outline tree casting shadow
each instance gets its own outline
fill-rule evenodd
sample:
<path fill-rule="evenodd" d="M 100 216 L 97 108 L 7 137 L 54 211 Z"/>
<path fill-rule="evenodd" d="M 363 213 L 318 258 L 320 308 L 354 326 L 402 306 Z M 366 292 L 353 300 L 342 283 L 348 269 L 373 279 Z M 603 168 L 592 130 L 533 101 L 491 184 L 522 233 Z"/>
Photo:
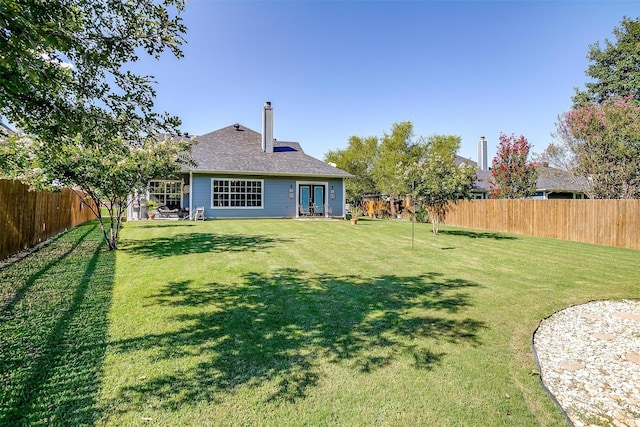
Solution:
<path fill-rule="evenodd" d="M 43 249 L 0 271 L 0 280 L 10 279 L 23 282 L 15 299 L 0 310 L 0 425 L 14 426 L 39 425 L 92 425 L 96 420 L 95 407 L 102 374 L 102 363 L 105 357 L 107 333 L 107 316 L 111 302 L 115 259 L 115 254 L 104 250 L 106 246 L 96 223 L 92 222 L 71 230 Z"/>
<path fill-rule="evenodd" d="M 478 238 L 500 240 L 517 240 L 519 239 L 516 237 L 494 232 L 476 231 L 462 230 L 441 230 L 440 233 L 449 235 L 466 237 L 471 238 Z"/>
<path fill-rule="evenodd" d="M 172 360 L 198 352 L 207 358 L 194 368 L 176 372 L 122 388 L 117 399 L 122 411 L 131 410 L 123 402 L 144 402 L 170 410 L 199 401 L 216 402 L 216 397 L 244 385 L 257 385 L 272 381 L 277 384 L 276 390 L 267 400 L 295 401 L 306 396 L 309 388 L 317 385 L 321 377 L 320 362 L 346 364 L 359 372 L 366 373 L 388 365 L 399 358 L 408 358 L 416 370 L 430 370 L 447 355 L 437 347 L 437 342 L 479 344 L 478 331 L 486 326 L 481 322 L 459 315 L 470 303 L 465 289 L 479 285 L 469 281 L 447 278 L 438 273 L 409 276 L 386 275 L 373 278 L 309 273 L 293 268 L 277 270 L 271 274 L 250 273 L 245 275 L 241 285 L 211 283 L 199 288 L 188 281 L 170 283 L 152 299 L 154 303 L 168 308 L 186 305 L 203 308 L 196 314 L 181 314 L 174 319 L 184 326 L 177 331 L 122 340 L 111 344 L 113 351 L 123 353 L 140 350 L 152 350 L 155 358 Z"/>
<path fill-rule="evenodd" d="M 286 240 L 273 238 L 259 235 L 221 234 L 198 232 L 200 233 L 182 233 L 167 237 L 142 240 L 125 240 L 121 242 L 120 250 L 147 257 L 162 258 L 177 255 L 185 255 L 199 253 L 219 253 L 257 251 L 266 249 Z"/>

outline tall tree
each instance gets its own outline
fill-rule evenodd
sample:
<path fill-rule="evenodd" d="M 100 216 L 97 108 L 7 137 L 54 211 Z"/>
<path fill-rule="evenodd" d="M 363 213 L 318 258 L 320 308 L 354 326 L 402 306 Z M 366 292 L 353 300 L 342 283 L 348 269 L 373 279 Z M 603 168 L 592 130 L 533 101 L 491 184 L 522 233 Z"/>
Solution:
<path fill-rule="evenodd" d="M 75 189 L 82 189 L 98 206 L 95 212 L 110 248 L 116 250 L 121 216 L 128 204 L 128 195 L 152 178 L 176 171 L 184 160 L 177 155 L 187 149 L 189 143 L 160 137 L 162 133 L 177 135 L 180 120 L 166 113 L 155 113 L 153 76 L 136 75 L 128 67 L 144 53 L 157 58 L 166 50 L 181 58 L 184 28 L 180 16 L 185 0 L 24 0 L 20 1 L 0 0 L 0 113 L 18 125 L 26 135 L 0 143 L 0 165 L 12 167 L 7 173 L 30 182 L 33 186 L 68 185 Z M 115 221 L 109 221 L 107 232 L 99 207 L 107 207 Z"/>
<path fill-rule="evenodd" d="M 538 174 L 534 164 L 528 160 L 530 148 L 529 141 L 523 136 L 516 138 L 514 134 L 510 136 L 501 133 L 499 136 L 499 142 L 496 157 L 494 157 L 491 170 L 493 178 L 490 196 L 492 198 L 506 198 L 511 199 L 532 197 L 535 193 Z"/>
<path fill-rule="evenodd" d="M 573 99 L 575 104 L 592 101 L 599 103 L 611 96 L 631 96 L 636 100 L 640 100 L 640 23 L 637 19 L 633 20 L 626 17 L 621 21 L 620 26 L 613 29 L 616 41 L 605 40 L 604 48 L 597 42 L 589 47 L 587 58 L 591 61 L 585 73 L 594 81 L 587 82 L 584 90 L 576 89 L 576 93 Z"/>
<path fill-rule="evenodd" d="M 184 6 L 184 0 L 20 0 L 0 0 L 0 53 L 0 113 L 28 134 L 35 135 L 47 143 L 55 143 L 60 136 L 74 136 L 83 129 L 82 117 L 94 113 L 96 109 L 104 110 L 114 116 L 126 113 L 128 119 L 132 118 L 151 128 L 176 126 L 177 120 L 165 114 L 157 114 L 152 111 L 154 92 L 152 87 L 153 77 L 137 75 L 124 66 L 138 60 L 142 52 L 157 58 L 167 49 L 178 57 L 183 56 L 180 49 L 186 29 L 182 23 L 180 14 Z M 149 129 L 143 127 L 136 132 L 144 132 Z"/>
<path fill-rule="evenodd" d="M 326 153 L 324 157 L 324 161 L 333 163 L 341 169 L 353 175 L 354 176 L 346 181 L 346 200 L 352 203 L 356 203 L 360 201 L 365 193 L 375 192 L 376 190 L 372 175 L 372 170 L 378 146 L 378 137 L 367 137 L 351 136 L 347 148 L 340 150 L 332 150 Z"/>
<path fill-rule="evenodd" d="M 411 192 L 404 178 L 402 168 L 406 167 L 416 162 L 424 153 L 424 145 L 414 141 L 413 124 L 408 121 L 393 124 L 391 130 L 390 134 L 385 133 L 380 142 L 376 159 L 372 171 L 372 175 L 377 188 L 383 194 L 387 195 L 390 198 L 391 216 L 396 217 L 396 202 L 400 196 Z"/>
<path fill-rule="evenodd" d="M 413 187 L 414 196 L 425 206 L 432 224 L 432 230 L 434 234 L 438 234 L 439 224 L 445 220 L 448 211 L 457 200 L 469 198 L 476 176 L 476 168 L 463 163 L 456 165 L 455 155 L 460 146 L 460 137 L 456 136 L 435 135 L 428 138 L 425 146 L 425 150 L 422 160 L 411 165 L 405 169 L 404 178 L 407 186 Z"/>
<path fill-rule="evenodd" d="M 586 195 L 591 198 L 608 199 L 619 199 L 640 198 L 640 106 L 630 97 L 610 97 L 600 103 L 588 102 L 577 105 L 570 111 L 560 116 L 557 125 L 557 136 L 560 140 L 560 145 L 551 144 L 543 154 L 557 164 L 565 163 L 574 174 L 587 178 Z"/>

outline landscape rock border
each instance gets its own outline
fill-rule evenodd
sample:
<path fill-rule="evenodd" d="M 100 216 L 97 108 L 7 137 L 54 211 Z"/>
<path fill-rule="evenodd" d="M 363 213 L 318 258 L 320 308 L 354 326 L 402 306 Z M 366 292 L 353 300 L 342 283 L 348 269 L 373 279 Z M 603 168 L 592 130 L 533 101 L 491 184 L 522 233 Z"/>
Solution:
<path fill-rule="evenodd" d="M 541 384 L 561 411 L 571 426 L 580 427 L 584 426 L 611 425 L 619 427 L 640 425 L 640 300 L 634 299 L 618 300 L 596 300 L 570 306 L 555 312 L 541 320 L 532 335 L 532 348 Z"/>

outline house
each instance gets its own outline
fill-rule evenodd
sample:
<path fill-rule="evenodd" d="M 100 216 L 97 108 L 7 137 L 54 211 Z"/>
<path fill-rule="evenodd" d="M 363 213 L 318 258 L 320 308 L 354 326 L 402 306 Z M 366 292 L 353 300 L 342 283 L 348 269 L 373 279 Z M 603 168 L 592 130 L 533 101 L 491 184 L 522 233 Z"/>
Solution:
<path fill-rule="evenodd" d="M 586 179 L 574 175 L 568 172 L 543 164 L 535 166 L 538 172 L 538 178 L 536 182 L 536 194 L 531 198 L 536 199 L 581 199 L 585 198 L 585 191 L 587 187 Z M 491 191 L 492 174 L 489 169 L 483 169 L 475 162 L 456 155 L 456 164 L 465 163 L 469 165 L 478 167 L 476 174 L 476 178 L 471 191 L 472 198 L 477 199 L 484 199 L 488 198 Z"/>
<path fill-rule="evenodd" d="M 352 175 L 344 171 L 306 154 L 299 143 L 279 141 L 273 138 L 273 110 L 270 102 L 266 102 L 262 110 L 262 128 L 260 133 L 238 123 L 194 138 L 191 154 L 196 165 L 183 170 L 181 180 L 152 180 L 149 184 L 149 198 L 170 209 L 187 211 L 193 219 L 197 208 L 207 219 L 228 218 L 297 218 L 303 216 L 328 217 L 345 217 L 345 189 L 344 180 Z"/>

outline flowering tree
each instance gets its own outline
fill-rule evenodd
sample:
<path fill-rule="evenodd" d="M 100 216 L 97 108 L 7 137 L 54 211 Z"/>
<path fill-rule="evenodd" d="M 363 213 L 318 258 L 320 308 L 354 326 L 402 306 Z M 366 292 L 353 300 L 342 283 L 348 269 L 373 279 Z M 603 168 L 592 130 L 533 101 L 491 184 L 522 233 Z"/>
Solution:
<path fill-rule="evenodd" d="M 181 165 L 189 162 L 188 151 L 191 141 L 180 139 L 162 138 L 149 136 L 136 141 L 126 141 L 115 135 L 110 138 L 101 137 L 96 141 L 88 131 L 75 138 L 59 142 L 55 147 L 35 138 L 22 135 L 15 135 L 6 140 L 0 142 L 0 166 L 4 166 L 5 170 L 0 170 L 6 176 L 30 183 L 32 187 L 55 189 L 61 186 L 69 187 L 83 200 L 99 221 L 106 242 L 110 250 L 117 249 L 122 216 L 132 201 L 129 196 L 136 190 L 145 188 L 150 179 L 178 174 Z M 103 217 L 101 208 L 107 208 L 108 218 Z"/>
<path fill-rule="evenodd" d="M 560 116 L 557 125 L 557 135 L 562 144 L 549 146 L 544 154 L 551 158 L 563 158 L 570 166 L 575 174 L 588 178 L 587 196 L 591 198 L 608 199 L 621 199 L 640 198 L 640 107 L 631 96 L 621 97 L 615 96 L 606 99 L 600 103 L 592 102 L 585 102 L 576 106 L 570 111 Z"/>
<path fill-rule="evenodd" d="M 460 145 L 460 137 L 454 136 L 435 135 L 430 137 L 426 143 L 426 153 L 422 161 L 408 165 L 404 170 L 404 174 L 407 187 L 414 187 L 414 195 L 424 206 L 429 215 L 433 233 L 438 235 L 439 223 L 444 221 L 447 213 L 453 203 L 460 199 L 469 198 L 470 191 L 476 176 L 476 167 L 470 167 L 465 163 L 456 166 L 455 155 Z"/>
<path fill-rule="evenodd" d="M 499 141 L 496 158 L 494 157 L 491 170 L 493 178 L 493 182 L 490 188 L 490 198 L 504 198 L 513 199 L 530 197 L 535 194 L 538 174 L 534 164 L 528 161 L 530 146 L 526 138 L 522 135 L 517 139 L 513 133 L 510 137 L 501 133 L 499 137 Z"/>

